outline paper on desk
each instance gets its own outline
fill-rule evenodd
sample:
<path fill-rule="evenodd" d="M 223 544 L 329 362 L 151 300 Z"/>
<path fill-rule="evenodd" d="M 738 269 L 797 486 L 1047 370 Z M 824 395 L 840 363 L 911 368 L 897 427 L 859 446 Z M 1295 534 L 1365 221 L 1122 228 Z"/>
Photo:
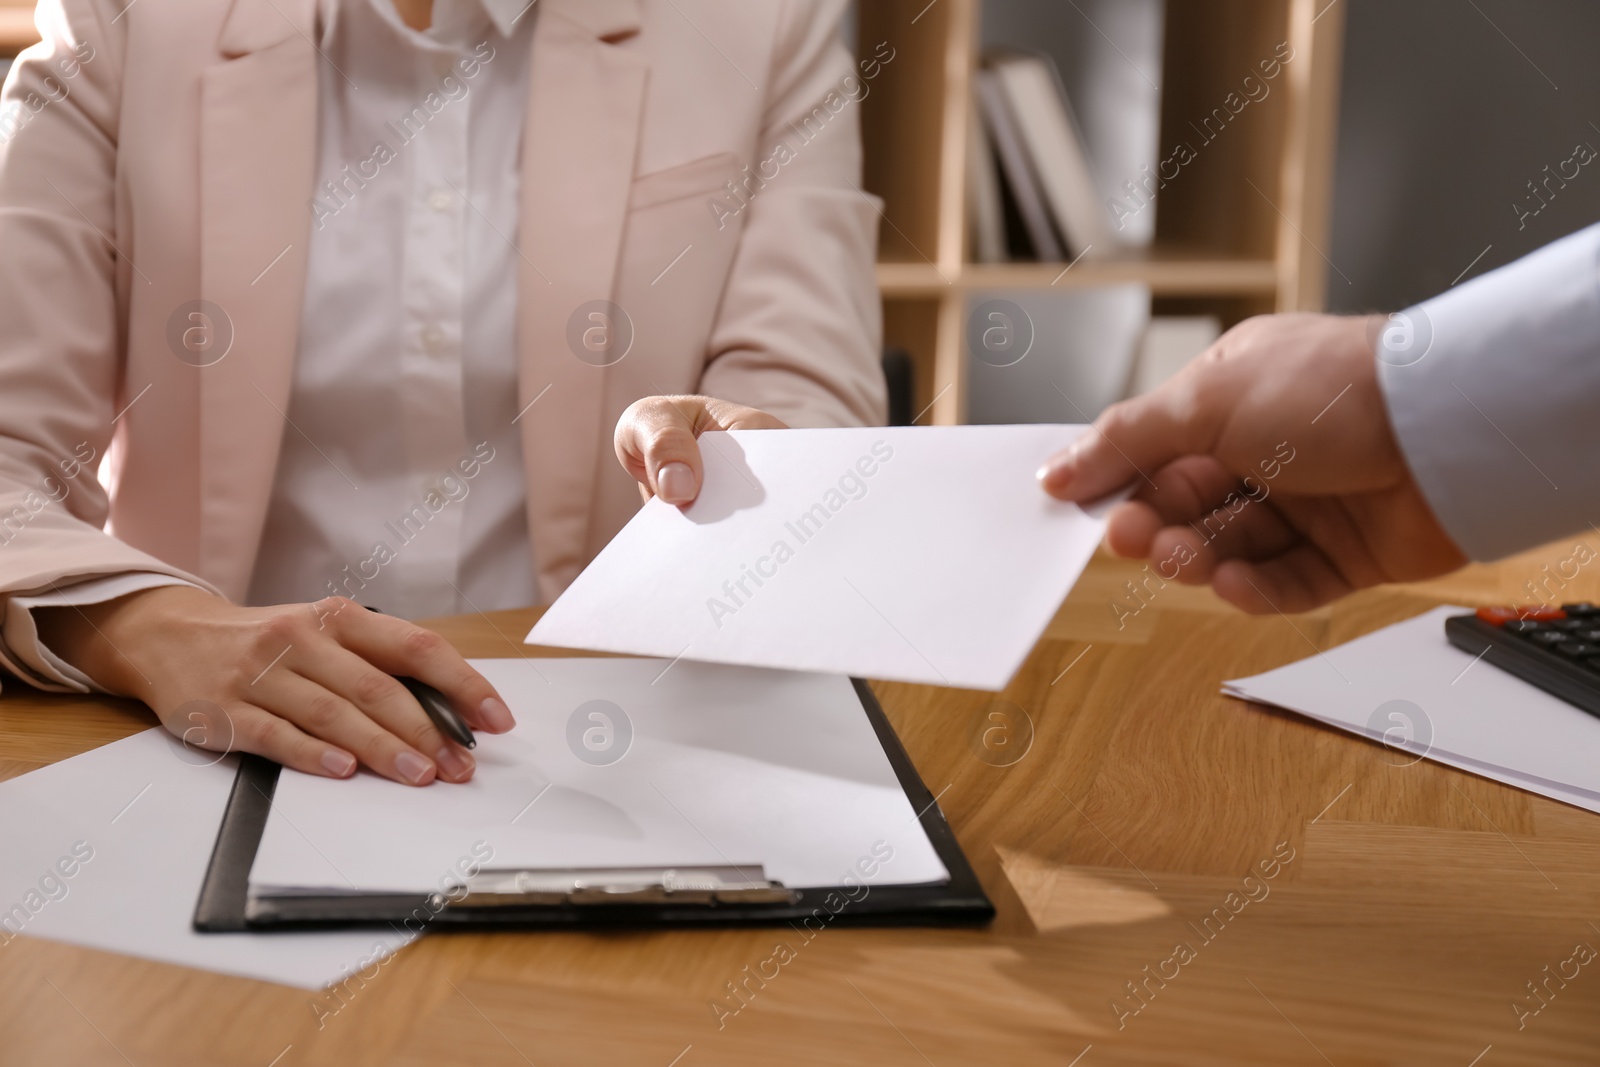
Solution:
<path fill-rule="evenodd" d="M 466 868 L 533 869 L 763 865 L 767 876 L 794 888 L 842 885 L 864 858 L 875 872 L 868 885 L 946 882 L 948 873 L 925 834 L 847 677 L 655 660 L 589 658 L 472 660 L 507 701 L 519 723 L 508 735 L 479 735 L 476 776 L 467 784 L 410 788 L 367 773 L 339 781 L 283 770 L 251 877 L 252 886 L 409 891 L 448 889 Z"/>
<path fill-rule="evenodd" d="M 1388 741 L 1396 761 L 1424 757 L 1600 813 L 1600 719 L 1448 644 L 1443 620 L 1471 608 L 1442 607 L 1271 672 L 1224 683 L 1223 693 L 1273 705 L 1377 741 Z"/>
<path fill-rule="evenodd" d="M 193 912 L 237 766 L 232 757 L 213 764 L 214 754 L 188 748 L 157 727 L 0 784 L 0 945 L 19 934 L 309 989 L 325 987 L 400 947 L 403 939 L 388 931 L 272 934 L 199 934 L 190 927 Z"/>
<path fill-rule="evenodd" d="M 700 437 L 706 479 L 699 499 L 685 510 L 651 499 L 557 600 L 528 635 L 529 643 L 997 690 L 1012 678 L 1090 558 L 1103 533 L 1103 518 L 1043 494 L 1034 477 L 1040 462 L 1085 431 L 1081 426 L 1031 425 L 717 432 Z"/>

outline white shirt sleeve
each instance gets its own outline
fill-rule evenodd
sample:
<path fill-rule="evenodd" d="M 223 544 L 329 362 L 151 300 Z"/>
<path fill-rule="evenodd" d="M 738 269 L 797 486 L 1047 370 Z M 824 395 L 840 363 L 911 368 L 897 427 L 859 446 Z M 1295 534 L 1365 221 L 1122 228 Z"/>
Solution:
<path fill-rule="evenodd" d="M 134 572 L 86 580 L 46 593 L 34 595 L 14 595 L 4 599 L 3 617 L 4 663 L 30 684 L 45 690 L 87 693 L 105 691 L 83 673 L 63 660 L 40 642 L 31 610 L 42 607 L 77 606 L 101 603 L 142 590 L 171 585 L 194 585 L 177 578 L 150 572 Z"/>
<path fill-rule="evenodd" d="M 1446 532 L 1472 559 L 1488 561 L 1593 527 L 1600 514 L 1600 224 L 1578 232 L 1392 317 L 1377 346 L 1379 379 L 1398 440 L 1412 474 Z"/>

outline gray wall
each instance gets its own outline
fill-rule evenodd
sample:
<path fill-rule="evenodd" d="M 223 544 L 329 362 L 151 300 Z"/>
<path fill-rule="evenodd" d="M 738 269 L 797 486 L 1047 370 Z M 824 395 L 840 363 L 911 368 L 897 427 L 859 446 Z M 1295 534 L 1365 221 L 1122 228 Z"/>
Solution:
<path fill-rule="evenodd" d="M 1505 263 L 1565 234 L 1600 220 L 1600 157 L 1587 165 L 1537 214 L 1519 222 L 1514 203 L 1528 210 L 1539 205 L 1526 186 L 1571 157 L 1580 141 L 1599 149 L 1600 101 L 1600 3 L 1590 0 L 1342 0 L 1348 13 L 1331 243 L 1324 251 L 1349 281 L 1329 270 L 1328 306 L 1341 311 L 1395 310 L 1446 288 L 1487 247 L 1492 246 L 1466 277 Z"/>

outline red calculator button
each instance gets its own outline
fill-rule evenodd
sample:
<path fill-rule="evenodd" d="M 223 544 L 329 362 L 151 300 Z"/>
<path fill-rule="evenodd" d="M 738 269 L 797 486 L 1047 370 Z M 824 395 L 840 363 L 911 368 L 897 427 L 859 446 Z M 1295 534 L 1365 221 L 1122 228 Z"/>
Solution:
<path fill-rule="evenodd" d="M 1493 625 L 1502 626 L 1513 620 L 1548 621 L 1560 620 L 1566 618 L 1566 613 L 1560 608 L 1540 605 L 1536 606 L 1511 607 L 1505 606 L 1481 607 L 1475 612 L 1478 618 Z"/>

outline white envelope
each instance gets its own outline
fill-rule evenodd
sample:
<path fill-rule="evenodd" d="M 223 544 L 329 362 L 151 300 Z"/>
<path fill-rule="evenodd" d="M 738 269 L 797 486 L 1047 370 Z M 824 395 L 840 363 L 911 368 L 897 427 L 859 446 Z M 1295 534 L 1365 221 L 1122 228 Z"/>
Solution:
<path fill-rule="evenodd" d="M 526 641 L 543 645 L 859 676 L 989 690 L 1001 690 L 1012 678 L 1087 563 L 1104 531 L 1103 504 L 1092 513 L 1044 494 L 1034 476 L 1042 461 L 1086 430 L 1082 425 L 1028 425 L 715 432 L 700 437 L 706 477 L 699 499 L 685 510 L 652 499 L 582 573 L 529 633 Z"/>

